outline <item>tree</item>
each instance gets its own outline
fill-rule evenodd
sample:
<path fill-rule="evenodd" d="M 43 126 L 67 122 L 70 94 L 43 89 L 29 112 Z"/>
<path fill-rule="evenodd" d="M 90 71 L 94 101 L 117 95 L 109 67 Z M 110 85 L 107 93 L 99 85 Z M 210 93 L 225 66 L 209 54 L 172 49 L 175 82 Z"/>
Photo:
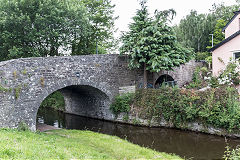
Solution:
<path fill-rule="evenodd" d="M 111 0 L 80 0 L 87 9 L 87 11 L 91 26 L 88 33 L 85 37 L 81 37 L 80 39 L 76 39 L 76 44 L 73 49 L 73 54 L 77 55 L 88 54 L 93 54 L 97 52 L 100 54 L 106 53 L 110 50 L 115 48 L 117 43 L 113 36 L 113 34 L 115 30 L 114 25 L 114 21 L 119 17 L 114 17 L 114 10 L 112 9 L 116 6 L 111 4 Z"/>
<path fill-rule="evenodd" d="M 198 14 L 196 11 L 192 10 L 186 17 L 181 20 L 179 25 L 174 27 L 177 34 L 177 38 L 178 40 L 183 46 L 188 47 L 195 48 L 193 49 L 197 52 L 204 52 L 208 50 L 210 48 L 207 46 L 211 46 L 212 42 L 211 43 L 212 37 L 208 34 L 212 34 L 219 20 L 221 19 L 227 22 L 231 19 L 234 14 L 233 12 L 239 10 L 239 5 L 226 6 L 223 3 L 219 4 L 213 4 L 213 6 L 209 13 L 203 14 Z"/>
<path fill-rule="evenodd" d="M 134 22 L 129 25 L 129 31 L 124 33 L 121 38 L 123 43 L 122 47 L 120 49 L 121 54 L 128 53 L 130 58 L 129 66 L 132 68 L 139 68 L 143 67 L 144 71 L 144 89 L 147 85 L 147 70 L 151 72 L 158 72 L 162 70 L 170 70 L 174 67 L 184 63 L 188 61 L 191 57 L 191 51 L 188 50 L 182 47 L 177 43 L 175 35 L 172 28 L 168 26 L 167 22 L 174 16 L 175 12 L 174 10 L 168 10 L 160 12 L 156 11 L 154 17 L 149 17 L 149 16 L 145 1 L 140 1 L 141 9 L 137 11 L 136 16 L 132 17 Z"/>
<path fill-rule="evenodd" d="M 219 21 L 218 19 L 214 29 L 213 36 L 214 37 L 213 40 L 213 44 L 214 46 L 219 43 L 225 39 L 225 36 L 222 32 L 222 30 L 226 24 L 226 23 L 223 19 L 219 19 Z M 211 45 L 207 47 L 208 49 L 212 48 L 212 45 Z M 212 39 L 208 42 L 211 44 L 212 44 Z"/>
<path fill-rule="evenodd" d="M 181 20 L 179 25 L 176 28 L 176 30 L 178 41 L 180 41 L 183 46 L 188 47 L 195 48 L 193 49 L 197 52 L 201 52 L 206 51 L 206 47 L 208 46 L 209 40 L 209 35 L 214 28 L 215 24 L 215 22 L 213 22 L 213 17 L 210 13 L 209 15 L 205 14 L 198 14 L 197 11 L 192 10 L 189 15 L 188 15 L 183 19 Z"/>
<path fill-rule="evenodd" d="M 226 22 L 230 21 L 230 20 L 233 16 L 235 11 L 238 11 L 240 6 L 239 5 L 235 5 L 227 6 L 223 4 L 225 3 L 216 4 L 214 3 L 211 10 L 210 9 L 211 13 L 212 14 L 213 14 L 215 18 L 215 22 L 216 21 L 220 19 L 222 19 Z"/>
<path fill-rule="evenodd" d="M 48 55 L 53 56 L 57 56 L 62 54 L 70 48 L 75 38 L 83 37 L 85 36 L 90 25 L 87 18 L 85 8 L 79 0 L 7 0 L 1 0 L 0 3 L 0 54 L 1 52 L 0 60 L 5 60 L 13 58 L 27 57 L 38 56 L 46 56 Z"/>

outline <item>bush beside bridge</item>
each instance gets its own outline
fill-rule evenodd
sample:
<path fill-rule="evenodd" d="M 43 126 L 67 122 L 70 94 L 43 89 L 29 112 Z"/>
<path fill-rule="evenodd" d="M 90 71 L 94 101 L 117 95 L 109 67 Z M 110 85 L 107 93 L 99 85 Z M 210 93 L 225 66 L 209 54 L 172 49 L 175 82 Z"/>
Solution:
<path fill-rule="evenodd" d="M 238 92 L 235 88 L 227 86 L 223 86 L 220 88 L 213 88 L 202 91 L 190 90 L 177 88 L 163 87 L 159 89 L 142 89 L 137 91 L 134 95 L 127 96 L 131 98 L 126 98 L 126 95 L 117 98 L 110 108 L 115 112 L 113 113 L 119 113 L 122 111 L 128 111 L 129 114 L 137 116 L 142 119 L 146 119 L 150 121 L 153 119 L 159 119 L 163 118 L 169 123 L 173 124 L 174 127 L 179 128 L 184 128 L 188 123 L 195 122 L 201 123 L 205 126 L 213 126 L 213 127 L 225 129 L 229 132 L 240 129 L 240 105 Z M 130 109 L 128 108 L 130 105 Z"/>

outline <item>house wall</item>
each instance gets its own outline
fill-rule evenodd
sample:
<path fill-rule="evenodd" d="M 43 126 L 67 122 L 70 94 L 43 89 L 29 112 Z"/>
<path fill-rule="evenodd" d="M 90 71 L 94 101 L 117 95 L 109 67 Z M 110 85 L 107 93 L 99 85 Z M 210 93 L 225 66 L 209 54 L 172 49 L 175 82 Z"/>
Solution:
<path fill-rule="evenodd" d="M 219 75 L 221 71 L 225 69 L 227 64 L 229 63 L 231 57 L 232 59 L 233 57 L 233 53 L 240 50 L 240 44 L 239 46 L 240 39 L 240 35 L 238 35 L 238 36 L 216 49 L 212 52 L 212 62 L 213 76 L 217 76 Z M 220 61 L 223 60 L 223 63 Z M 219 60 L 220 59 L 222 60 Z"/>
<path fill-rule="evenodd" d="M 228 26 L 225 31 L 225 40 L 227 38 L 236 32 L 240 30 L 240 23 L 239 25 L 240 14 L 238 14 L 238 16 L 234 18 L 234 19 Z"/>

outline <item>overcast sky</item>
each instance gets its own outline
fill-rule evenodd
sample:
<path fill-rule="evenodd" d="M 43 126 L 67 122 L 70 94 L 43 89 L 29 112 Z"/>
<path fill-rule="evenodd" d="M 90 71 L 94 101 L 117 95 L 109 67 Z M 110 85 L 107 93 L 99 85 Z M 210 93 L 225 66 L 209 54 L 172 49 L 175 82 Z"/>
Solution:
<path fill-rule="evenodd" d="M 196 10 L 199 13 L 207 13 L 214 3 L 219 3 L 223 2 L 227 5 L 231 5 L 235 4 L 235 0 L 148 0 L 147 5 L 151 14 L 157 9 L 160 10 L 164 10 L 172 8 L 177 12 L 177 14 L 173 21 L 173 24 L 178 24 L 181 19 L 188 14 L 189 14 L 192 9 Z M 138 5 L 138 0 L 112 0 L 112 3 L 116 5 L 115 10 L 115 15 L 120 17 L 116 20 L 115 24 L 119 31 L 114 35 L 118 37 L 120 35 L 120 31 L 124 31 L 128 30 L 128 25 L 131 21 L 131 18 L 135 15 L 136 11 L 136 9 L 140 8 L 139 3 Z"/>

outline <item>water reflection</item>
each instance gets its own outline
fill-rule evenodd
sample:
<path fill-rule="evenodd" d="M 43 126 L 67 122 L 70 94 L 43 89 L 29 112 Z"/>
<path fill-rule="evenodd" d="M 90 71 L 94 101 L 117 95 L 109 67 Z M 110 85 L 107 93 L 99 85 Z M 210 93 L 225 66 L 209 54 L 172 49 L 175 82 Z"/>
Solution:
<path fill-rule="evenodd" d="M 214 136 L 210 135 L 178 130 L 173 129 L 159 128 L 152 128 L 135 126 L 104 121 L 88 118 L 78 116 L 69 114 L 65 114 L 49 109 L 40 110 L 38 114 L 38 122 L 56 126 L 62 128 L 83 130 L 87 129 L 93 131 L 116 136 L 126 139 L 131 142 L 137 144 L 154 149 L 161 152 L 174 153 L 181 156 L 186 158 L 203 159 L 209 160 L 210 159 L 221 159 L 223 154 L 225 150 L 226 143 L 224 137 Z M 235 147 L 240 144 L 240 140 L 236 139 L 232 139 L 228 140 L 230 147 Z"/>

